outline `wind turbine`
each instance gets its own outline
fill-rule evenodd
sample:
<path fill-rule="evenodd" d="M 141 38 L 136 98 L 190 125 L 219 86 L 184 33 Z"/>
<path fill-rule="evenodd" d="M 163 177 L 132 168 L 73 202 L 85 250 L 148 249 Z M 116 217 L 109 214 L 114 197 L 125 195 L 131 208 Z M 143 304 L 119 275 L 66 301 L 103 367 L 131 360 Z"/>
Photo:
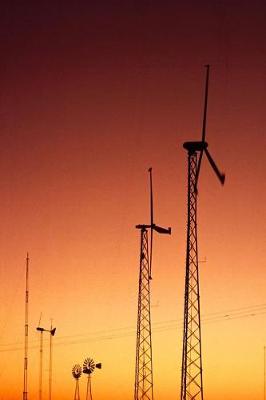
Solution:
<path fill-rule="evenodd" d="M 200 298 L 198 260 L 197 227 L 197 205 L 198 183 L 203 155 L 205 154 L 212 168 L 221 184 L 223 185 L 225 180 L 225 175 L 221 173 L 208 150 L 208 144 L 205 140 L 206 136 L 209 78 L 209 65 L 206 65 L 206 75 L 205 92 L 204 109 L 201 141 L 184 142 L 183 147 L 188 151 L 188 210 L 187 233 L 186 267 L 185 284 L 184 319 L 183 344 L 182 366 L 181 389 L 181 400 L 203 400 L 202 360 L 201 337 Z"/>
<path fill-rule="evenodd" d="M 152 351 L 151 328 L 150 297 L 150 282 L 152 278 L 152 260 L 153 238 L 153 231 L 162 234 L 171 234 L 171 228 L 162 228 L 154 223 L 153 208 L 152 170 L 152 168 L 149 169 L 150 179 L 150 225 L 142 224 L 135 227 L 141 231 L 140 250 L 140 263 L 139 278 L 138 301 L 137 333 L 136 348 L 135 384 L 134 393 L 134 400 L 153 400 L 153 374 Z M 148 230 L 150 230 L 150 247 L 148 241 Z"/>

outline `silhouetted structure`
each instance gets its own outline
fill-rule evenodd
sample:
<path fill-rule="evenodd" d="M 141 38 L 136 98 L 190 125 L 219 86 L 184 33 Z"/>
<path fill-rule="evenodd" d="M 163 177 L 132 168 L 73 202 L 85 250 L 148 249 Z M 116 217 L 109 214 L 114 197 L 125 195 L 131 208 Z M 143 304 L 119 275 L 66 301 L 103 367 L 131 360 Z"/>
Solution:
<path fill-rule="evenodd" d="M 72 374 L 74 378 L 76 381 L 75 389 L 74 400 L 80 400 L 79 387 L 79 380 L 81 376 L 82 372 L 82 369 L 80 365 L 76 363 L 72 369 Z"/>
<path fill-rule="evenodd" d="M 209 66 L 207 65 L 206 77 L 205 96 L 202 136 L 202 140 L 194 142 L 186 142 L 183 146 L 188 152 L 188 206 L 187 237 L 186 264 L 184 318 L 183 347 L 181 389 L 181 400 L 203 400 L 202 363 L 201 338 L 200 299 L 198 260 L 197 229 L 197 187 L 203 153 L 205 153 L 214 171 L 223 185 L 225 176 L 221 174 L 207 150 L 208 145 L 205 141 L 207 111 L 208 97 L 209 71 Z M 200 151 L 199 160 L 196 157 Z"/>
<path fill-rule="evenodd" d="M 28 313 L 29 293 L 29 287 L 28 283 L 29 271 L 29 256 L 27 252 L 26 263 L 26 276 L 25 281 L 26 279 L 25 300 L 25 333 L 24 354 L 24 383 L 23 396 L 23 400 L 28 400 L 28 391 L 27 387 L 28 377 Z"/>
<path fill-rule="evenodd" d="M 51 337 L 55 335 L 56 328 L 54 328 L 50 330 L 45 329 L 39 326 L 35 329 L 40 332 L 40 358 L 39 377 L 39 400 L 42 400 L 42 386 L 43 366 L 43 332 L 49 332 L 50 334 L 50 372 L 51 370 L 51 362 L 52 346 Z M 49 373 L 49 392 L 51 395 L 51 383 L 50 379 L 51 373 Z M 40 326 L 40 321 L 39 324 Z"/>
<path fill-rule="evenodd" d="M 50 334 L 50 347 L 49 345 L 50 350 L 49 363 L 49 400 L 53 399 L 52 398 L 52 364 L 53 350 L 52 346 L 53 338 L 55 334 L 56 328 L 54 328 L 52 327 L 52 323 L 51 321 Z"/>
<path fill-rule="evenodd" d="M 88 375 L 87 387 L 86 396 L 86 400 L 92 400 L 91 378 L 91 375 L 95 368 L 101 369 L 102 368 L 102 364 L 101 363 L 97 363 L 95 364 L 94 360 L 90 358 L 86 358 L 84 361 L 83 366 L 83 373 Z M 89 396 L 91 397 L 88 397 Z"/>
<path fill-rule="evenodd" d="M 137 225 L 136 228 L 141 230 L 140 255 L 139 286 L 138 293 L 138 305 L 137 328 L 136 354 L 135 383 L 134 400 L 153 400 L 153 374 L 152 351 L 151 326 L 150 299 L 150 284 L 152 268 L 152 257 L 153 235 L 153 230 L 154 230 L 162 234 L 171 234 L 171 228 L 166 229 L 154 224 L 153 219 L 153 202 L 152 179 L 152 168 L 149 169 L 150 177 L 150 205 L 151 221 L 150 225 Z M 149 250 L 148 235 L 148 228 L 151 232 L 150 248 Z"/>

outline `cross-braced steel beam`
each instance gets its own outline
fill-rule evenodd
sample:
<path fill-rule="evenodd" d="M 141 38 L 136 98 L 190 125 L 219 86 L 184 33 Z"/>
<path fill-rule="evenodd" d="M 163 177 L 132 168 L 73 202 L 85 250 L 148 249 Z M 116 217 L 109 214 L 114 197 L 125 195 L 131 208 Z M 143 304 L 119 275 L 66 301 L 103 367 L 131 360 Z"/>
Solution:
<path fill-rule="evenodd" d="M 183 349 L 181 388 L 181 400 L 203 400 L 202 366 L 201 347 L 201 331 L 200 308 L 199 274 L 198 265 L 197 230 L 197 192 L 195 189 L 197 169 L 197 153 L 195 149 L 192 145 L 188 150 L 188 211 L 187 234 L 186 274 L 185 279 L 185 293 L 184 316 Z"/>
<path fill-rule="evenodd" d="M 148 239 L 148 230 L 143 226 L 141 229 L 140 262 L 139 281 L 138 304 L 137 332 L 136 353 L 135 385 L 134 400 L 153 400 L 153 378 L 152 355 L 151 326 L 150 301 L 150 273 L 149 262 Z"/>

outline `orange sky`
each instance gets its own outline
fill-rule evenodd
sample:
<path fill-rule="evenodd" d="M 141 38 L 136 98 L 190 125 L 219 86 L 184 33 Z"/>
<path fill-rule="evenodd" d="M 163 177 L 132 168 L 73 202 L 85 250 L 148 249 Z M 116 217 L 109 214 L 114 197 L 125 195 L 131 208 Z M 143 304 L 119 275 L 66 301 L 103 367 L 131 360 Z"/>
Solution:
<path fill-rule="evenodd" d="M 155 235 L 153 260 L 152 305 L 155 400 L 175 400 L 180 392 L 186 227 L 187 156 L 182 147 L 183 141 L 200 139 L 205 72 L 203 64 L 211 64 L 207 137 L 210 151 L 220 168 L 226 172 L 226 185 L 221 187 L 205 159 L 202 166 L 199 187 L 199 258 L 208 262 L 200 264 L 204 384 L 205 400 L 263 400 L 263 348 L 266 344 L 265 251 L 265 219 L 266 78 L 265 5 L 263 1 L 205 2 L 175 5 L 170 1 L 115 2 L 111 0 L 96 6 L 79 1 L 64 6 L 32 3 L 2 6 L 1 22 L 0 161 L 1 224 L 0 237 L 1 260 L 0 265 L 0 400 L 21 400 L 23 391 L 24 283 L 26 251 L 30 252 L 30 273 L 29 400 L 37 399 L 39 362 L 37 325 L 42 311 L 42 325 L 48 328 L 52 317 L 57 328 L 54 347 L 53 400 L 73 399 L 74 381 L 71 375 L 71 367 L 89 357 L 103 363 L 103 368 L 92 376 L 94 398 L 100 400 L 128 400 L 133 398 L 139 252 L 139 233 L 135 228 L 136 223 L 149 223 L 148 167 L 153 166 L 154 186 L 155 222 L 163 226 L 172 226 L 172 237 Z M 44 400 L 48 397 L 48 343 L 45 341 L 44 380 Z M 84 399 L 87 382 L 83 376 L 79 385 Z"/>

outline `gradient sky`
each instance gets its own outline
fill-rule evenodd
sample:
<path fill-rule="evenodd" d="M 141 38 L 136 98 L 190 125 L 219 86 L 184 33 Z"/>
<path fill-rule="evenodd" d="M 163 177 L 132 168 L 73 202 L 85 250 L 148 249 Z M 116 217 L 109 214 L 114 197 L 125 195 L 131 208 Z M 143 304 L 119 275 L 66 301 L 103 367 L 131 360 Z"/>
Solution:
<path fill-rule="evenodd" d="M 149 214 L 148 167 L 153 166 L 154 186 L 155 222 L 163 226 L 172 226 L 172 237 L 156 236 L 154 242 L 152 304 L 155 400 L 177 400 L 180 391 L 186 226 L 187 157 L 182 145 L 184 141 L 200 139 L 205 72 L 203 64 L 211 64 L 207 137 L 210 151 L 220 168 L 226 172 L 226 185 L 221 187 L 205 158 L 199 184 L 199 259 L 206 262 L 200 264 L 204 379 L 205 400 L 263 400 L 263 348 L 266 344 L 266 280 L 265 257 L 266 187 L 265 183 L 266 117 L 266 5 L 264 1 L 196 1 L 184 2 L 143 0 L 134 2 L 109 0 L 100 2 L 11 2 L 1 6 L 0 37 L 1 58 L 0 123 L 0 248 L 1 252 L 0 271 L 0 400 L 21 400 L 23 391 L 25 256 L 30 253 L 30 273 L 29 400 L 37 399 L 39 362 L 37 326 L 42 311 L 42 326 L 49 328 L 52 317 L 57 330 L 54 347 L 53 400 L 73 399 L 74 381 L 71 375 L 71 367 L 89 357 L 103 363 L 103 369 L 93 375 L 94 398 L 100 400 L 128 400 L 133 398 L 139 254 L 139 232 L 134 228 L 137 223 L 147 223 Z M 48 343 L 45 341 L 44 380 L 44 400 L 48 390 Z M 80 382 L 81 394 L 85 395 L 85 377 Z"/>

